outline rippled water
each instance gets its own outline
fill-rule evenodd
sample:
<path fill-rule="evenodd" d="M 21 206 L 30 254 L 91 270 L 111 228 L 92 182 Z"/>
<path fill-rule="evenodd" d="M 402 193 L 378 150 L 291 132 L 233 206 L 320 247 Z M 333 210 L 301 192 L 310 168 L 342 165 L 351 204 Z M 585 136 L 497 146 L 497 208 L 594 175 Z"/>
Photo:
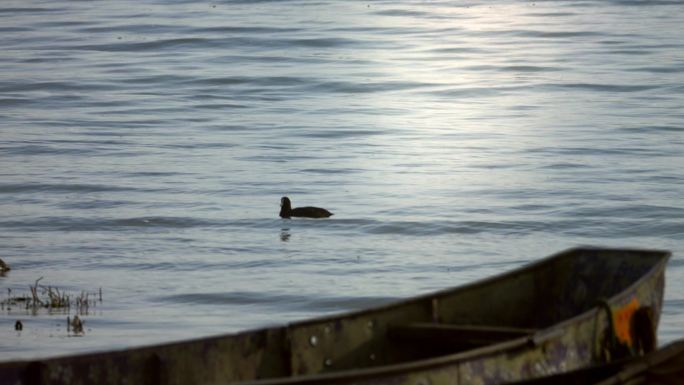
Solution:
<path fill-rule="evenodd" d="M 681 338 L 684 315 L 684 5 L 678 1 L 598 0 L 575 1 L 191 1 L 51 1 L 3 2 L 0 9 L 0 257 L 14 268 L 0 280 L 0 299 L 24 291 L 36 280 L 72 293 L 102 289 L 103 301 L 84 315 L 86 334 L 78 338 L 66 333 L 66 314 L 32 313 L 18 307 L 0 312 L 0 358 L 5 359 L 118 348 L 222 333 L 369 306 L 498 274 L 570 246 L 589 245 L 672 249 L 660 342 Z M 278 217 L 279 199 L 285 194 L 297 205 L 320 205 L 336 213 L 330 220 L 283 220 Z M 17 318 L 25 323 L 21 334 L 11 328 Z"/>

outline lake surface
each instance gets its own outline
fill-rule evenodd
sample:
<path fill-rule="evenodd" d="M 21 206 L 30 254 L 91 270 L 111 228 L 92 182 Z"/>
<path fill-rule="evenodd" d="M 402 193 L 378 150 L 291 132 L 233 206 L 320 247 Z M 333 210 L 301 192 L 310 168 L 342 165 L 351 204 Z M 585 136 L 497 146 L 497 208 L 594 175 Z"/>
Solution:
<path fill-rule="evenodd" d="M 86 331 L 81 337 L 66 331 L 66 312 L 32 312 L 17 306 L 0 311 L 0 359 L 43 357 L 82 351 L 106 350 L 224 333 L 361 308 L 461 284 L 503 272 L 573 246 L 584 245 L 670 249 L 674 254 L 668 268 L 665 307 L 659 330 L 661 344 L 684 336 L 684 5 L 679 1 L 594 0 L 580 1 L 122 1 L 49 1 L 4 1 L 0 9 L 0 257 L 14 269 L 0 279 L 0 299 L 26 292 L 36 280 L 72 294 L 102 290 L 103 298 L 83 316 Z M 280 197 L 288 195 L 295 206 L 320 205 L 336 213 L 330 220 L 283 220 L 278 217 Z M 18 318 L 25 324 L 20 334 L 12 328 Z"/>

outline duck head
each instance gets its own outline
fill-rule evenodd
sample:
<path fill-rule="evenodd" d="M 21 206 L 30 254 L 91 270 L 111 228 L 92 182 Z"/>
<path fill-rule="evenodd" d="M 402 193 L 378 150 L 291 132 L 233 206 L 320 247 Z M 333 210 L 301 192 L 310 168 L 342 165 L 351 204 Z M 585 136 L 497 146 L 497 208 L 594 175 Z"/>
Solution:
<path fill-rule="evenodd" d="M 281 200 L 281 205 L 280 216 L 283 218 L 290 218 L 290 213 L 292 209 L 291 206 L 291 202 L 289 198 L 287 197 L 282 197 Z"/>

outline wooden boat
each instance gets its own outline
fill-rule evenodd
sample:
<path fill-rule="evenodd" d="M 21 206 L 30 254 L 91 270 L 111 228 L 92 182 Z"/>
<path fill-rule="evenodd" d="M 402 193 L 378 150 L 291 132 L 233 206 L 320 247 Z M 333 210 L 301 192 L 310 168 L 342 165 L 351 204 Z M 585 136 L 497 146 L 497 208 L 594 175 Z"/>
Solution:
<path fill-rule="evenodd" d="M 510 385 L 627 385 L 672 385 L 684 383 L 684 340 L 679 340 L 642 357 L 632 357 L 560 374 L 515 383 Z"/>
<path fill-rule="evenodd" d="M 471 284 L 370 309 L 294 323 L 285 326 L 119 351 L 77 355 L 57 358 L 0 363 L 0 384 L 222 384 L 243 383 L 260 384 L 497 384 L 544 376 L 576 369 L 615 358 L 621 355 L 639 354 L 653 348 L 663 298 L 664 272 L 669 255 L 667 251 L 581 248 L 565 251 L 516 270 Z"/>

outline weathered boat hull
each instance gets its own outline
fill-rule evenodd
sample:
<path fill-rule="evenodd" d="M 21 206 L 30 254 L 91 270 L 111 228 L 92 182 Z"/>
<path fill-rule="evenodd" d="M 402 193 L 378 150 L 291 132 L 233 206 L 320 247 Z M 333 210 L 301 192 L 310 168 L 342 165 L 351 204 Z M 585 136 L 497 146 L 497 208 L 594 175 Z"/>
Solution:
<path fill-rule="evenodd" d="M 679 384 L 684 383 L 684 340 L 679 340 L 645 356 L 629 358 L 555 375 L 512 383 L 508 385 L 616 385 L 620 384 L 627 385 L 654 385 Z"/>
<path fill-rule="evenodd" d="M 665 267 L 670 253 L 663 251 L 604 249 L 572 249 L 508 273 L 471 284 L 368 310 L 294 323 L 287 326 L 127 350 L 32 361 L 0 363 L 0 384 L 222 384 L 244 382 L 263 384 L 312 384 L 317 383 L 374 384 L 499 384 L 560 373 L 605 361 L 620 353 L 618 348 L 625 348 L 635 354 L 648 348 L 648 339 L 654 340 L 663 297 Z M 634 321 L 640 313 L 647 314 L 647 324 L 636 328 Z"/>

